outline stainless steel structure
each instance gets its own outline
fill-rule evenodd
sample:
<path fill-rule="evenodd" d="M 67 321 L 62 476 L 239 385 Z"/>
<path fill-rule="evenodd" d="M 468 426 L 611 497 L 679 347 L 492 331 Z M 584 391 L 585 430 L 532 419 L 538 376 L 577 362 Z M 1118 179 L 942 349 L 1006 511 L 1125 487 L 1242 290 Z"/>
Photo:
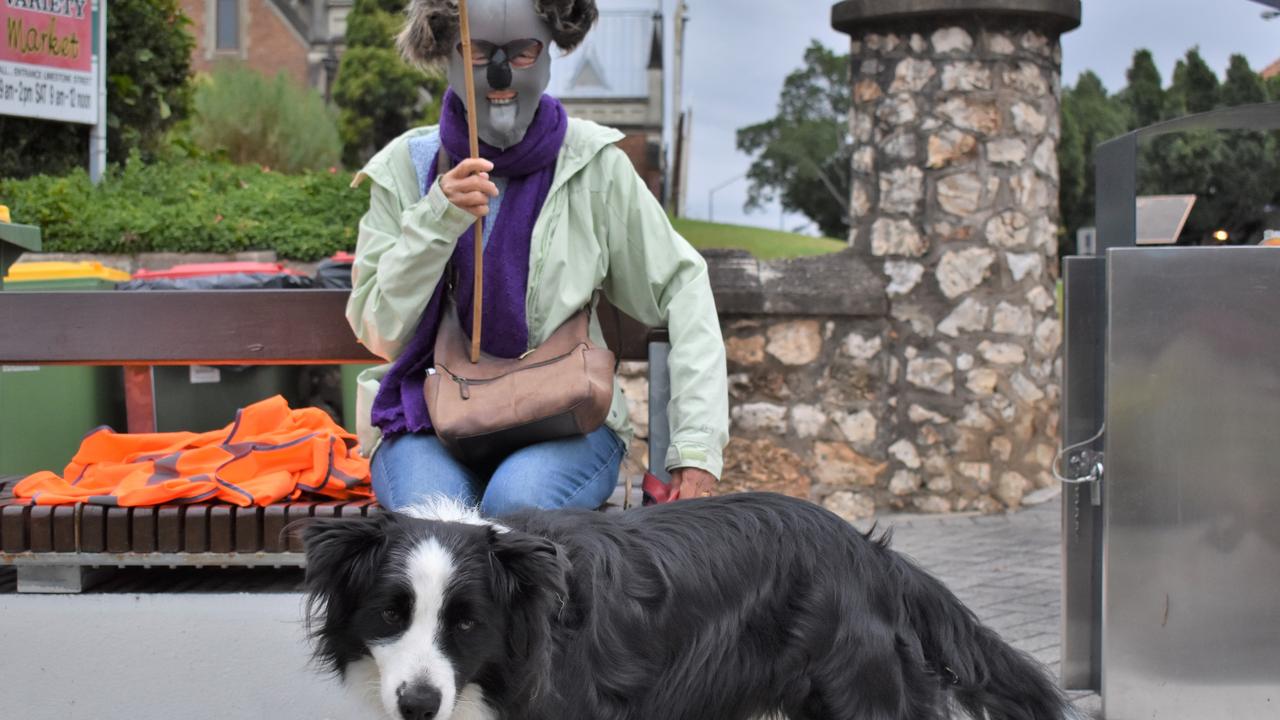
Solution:
<path fill-rule="evenodd" d="M 1102 690 L 1108 720 L 1280 718 L 1280 248 L 1168 248 L 1113 250 L 1109 257 L 1109 326 L 1106 371 L 1106 488 L 1103 573 Z"/>
<path fill-rule="evenodd" d="M 1100 504 L 1104 483 L 1069 485 L 1063 489 L 1063 543 L 1064 555 L 1062 681 L 1067 688 L 1100 690 L 1102 607 L 1102 508 Z M 1070 257 L 1065 261 L 1064 374 L 1061 429 L 1064 446 L 1068 447 L 1092 438 L 1102 426 L 1104 419 L 1103 379 L 1105 374 L 1105 263 L 1102 257 Z M 1089 444 L 1088 448 L 1100 452 L 1103 446 L 1101 440 Z"/>
<path fill-rule="evenodd" d="M 1069 258 L 1065 265 L 1065 339 L 1063 412 L 1064 474 L 1079 479 L 1097 464 L 1101 482 L 1068 485 L 1064 492 L 1063 682 L 1066 687 L 1101 691 L 1106 720 L 1249 720 L 1280 717 L 1280 247 L 1136 248 L 1136 164 L 1143 139 L 1190 130 L 1280 130 L 1280 103 L 1230 109 L 1153 126 L 1105 143 L 1097 152 L 1098 257 Z"/>

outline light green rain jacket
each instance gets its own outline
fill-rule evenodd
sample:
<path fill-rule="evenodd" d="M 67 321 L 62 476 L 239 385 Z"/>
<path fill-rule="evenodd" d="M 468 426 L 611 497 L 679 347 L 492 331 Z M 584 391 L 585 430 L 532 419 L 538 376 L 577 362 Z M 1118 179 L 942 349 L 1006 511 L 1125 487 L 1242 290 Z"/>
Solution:
<path fill-rule="evenodd" d="M 705 261 L 671 226 L 666 214 L 615 143 L 624 137 L 618 130 L 571 118 L 550 190 L 532 233 L 526 311 L 531 349 L 545 341 L 561 324 L 589 302 L 598 287 L 619 310 L 652 327 L 668 327 L 671 343 L 671 396 L 669 411 L 672 441 L 665 467 L 704 468 L 718 478 L 722 470 L 722 451 L 728 441 L 728 405 L 725 351 Z M 360 342 L 378 356 L 393 362 L 411 339 L 460 236 L 474 224 L 474 217 L 449 203 L 437 182 L 422 198 L 407 140 L 435 130 L 419 127 L 396 139 L 369 161 L 355 181 L 372 180 L 370 208 L 361 221 L 347 317 Z M 364 453 L 372 455 L 382 438 L 371 422 L 371 407 L 389 364 L 365 370 L 359 377 L 358 432 Z M 633 434 L 621 388 L 615 381 L 614 396 L 606 423 L 628 443 Z M 594 316 L 591 331 L 596 343 L 605 344 Z"/>

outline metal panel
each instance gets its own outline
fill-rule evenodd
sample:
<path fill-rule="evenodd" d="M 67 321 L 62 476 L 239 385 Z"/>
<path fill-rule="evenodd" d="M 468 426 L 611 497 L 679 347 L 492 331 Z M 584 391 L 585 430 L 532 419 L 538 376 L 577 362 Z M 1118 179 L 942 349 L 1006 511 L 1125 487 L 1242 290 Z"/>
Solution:
<path fill-rule="evenodd" d="M 1101 507 L 1093 502 L 1092 485 L 1068 485 L 1063 488 L 1063 577 L 1062 684 L 1069 689 L 1099 690 L 1101 667 Z M 1064 374 L 1062 412 L 1062 434 L 1064 447 L 1083 442 L 1093 437 L 1104 422 L 1105 264 L 1102 257 L 1072 257 L 1065 260 Z M 1099 439 L 1090 449 L 1103 451 L 1103 442 Z"/>
<path fill-rule="evenodd" d="M 1107 720 L 1187 720 L 1276 717 L 1280 707 L 1280 479 L 1280 324 L 1276 311 L 1280 293 L 1280 250 L 1255 248 L 1120 249 L 1109 252 L 1109 307 L 1104 585 L 1103 698 Z"/>
<path fill-rule="evenodd" d="M 1280 103 L 1262 103 L 1222 109 L 1163 122 L 1134 131 L 1102 144 L 1095 149 L 1095 192 L 1099 251 L 1133 245 L 1137 236 L 1136 218 L 1138 150 L 1141 143 L 1163 135 L 1199 130 L 1280 130 Z"/>
<path fill-rule="evenodd" d="M 650 341 L 649 346 L 649 471 L 665 483 L 670 483 L 670 475 L 666 469 L 666 458 L 670 445 L 670 433 L 668 407 L 671 395 L 669 360 L 671 347 L 668 341 Z"/>

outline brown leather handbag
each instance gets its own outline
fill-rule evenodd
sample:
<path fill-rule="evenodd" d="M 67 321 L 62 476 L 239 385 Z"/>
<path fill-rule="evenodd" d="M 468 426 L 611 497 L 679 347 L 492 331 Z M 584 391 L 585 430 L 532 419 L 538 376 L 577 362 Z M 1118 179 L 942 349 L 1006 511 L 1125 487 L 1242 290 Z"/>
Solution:
<path fill-rule="evenodd" d="M 500 460 L 516 450 L 535 443 L 588 434 L 603 425 L 612 402 L 615 361 L 614 353 L 593 343 L 589 336 L 590 313 L 585 309 L 575 314 L 555 331 L 548 340 L 519 359 L 503 359 L 482 355 L 478 364 L 470 362 L 469 340 L 463 331 L 454 308 L 446 306 L 436 339 L 434 372 L 428 375 L 424 390 L 432 424 L 443 445 L 460 460 L 469 464 L 482 465 Z"/>

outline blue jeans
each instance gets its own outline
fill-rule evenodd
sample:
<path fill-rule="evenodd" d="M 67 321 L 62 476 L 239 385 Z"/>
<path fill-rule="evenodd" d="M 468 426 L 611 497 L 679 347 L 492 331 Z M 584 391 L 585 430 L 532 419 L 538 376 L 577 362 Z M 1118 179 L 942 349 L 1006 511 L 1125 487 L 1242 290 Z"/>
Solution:
<path fill-rule="evenodd" d="M 586 436 L 540 443 L 519 450 L 504 459 L 489 473 L 461 464 L 442 445 L 434 434 L 416 433 L 387 438 L 374 454 L 371 464 L 372 484 L 379 503 L 392 510 L 400 510 L 435 496 L 446 496 L 473 505 L 479 504 L 482 516 L 497 517 L 524 508 L 598 508 L 610 497 L 616 485 L 625 449 L 623 442 L 606 426 Z"/>

